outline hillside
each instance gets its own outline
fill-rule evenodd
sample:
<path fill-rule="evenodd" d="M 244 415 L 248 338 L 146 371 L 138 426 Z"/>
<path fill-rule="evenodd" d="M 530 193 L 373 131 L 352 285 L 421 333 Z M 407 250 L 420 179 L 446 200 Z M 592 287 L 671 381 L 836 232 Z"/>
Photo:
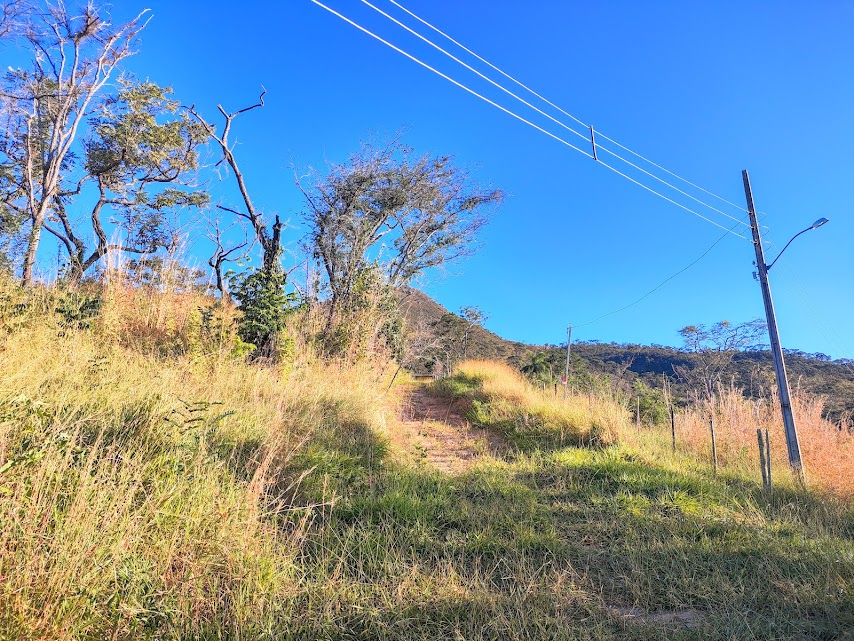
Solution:
<path fill-rule="evenodd" d="M 588 341 L 572 343 L 571 381 L 582 385 L 593 376 L 607 375 L 631 391 L 638 380 L 655 389 L 662 389 L 664 376 L 669 377 L 676 398 L 685 398 L 689 390 L 673 368 L 694 368 L 698 360 L 694 354 L 675 348 L 657 345 L 618 344 Z M 786 363 L 791 385 L 810 393 L 824 396 L 827 415 L 835 419 L 849 418 L 854 412 L 854 364 L 843 360 L 832 361 L 822 354 L 809 354 L 796 350 L 787 350 Z M 408 325 L 429 333 L 435 345 L 410 364 L 414 372 L 426 374 L 434 362 L 447 360 L 448 355 L 462 357 L 463 336 L 467 323 L 422 292 L 410 288 L 402 299 Z M 549 379 L 556 382 L 563 373 L 565 362 L 565 346 L 539 346 L 506 340 L 481 327 L 470 327 L 467 358 L 499 359 L 519 368 L 531 355 L 543 353 L 551 372 Z M 746 351 L 736 354 L 720 379 L 725 383 L 733 383 L 754 398 L 766 395 L 774 386 L 773 366 L 770 351 Z"/>
<path fill-rule="evenodd" d="M 737 402 L 721 409 L 720 474 L 711 473 L 704 421 L 680 411 L 679 448 L 671 451 L 669 429 L 636 428 L 626 410 L 610 392 L 572 391 L 565 400 L 530 384 L 511 365 L 462 360 L 450 374 L 424 387 L 391 379 L 396 366 L 379 352 L 352 360 L 321 358 L 304 339 L 305 317 L 293 318 L 294 350 L 281 362 L 249 360 L 234 332 L 233 311 L 198 293 L 166 293 L 114 283 L 88 292 L 45 288 L 26 290 L 0 281 L 0 625 L 0 639 L 79 641 L 149 639 L 379 639 L 392 640 L 581 639 L 844 639 L 854 624 L 854 555 L 850 496 L 854 489 L 854 438 L 818 420 L 805 423 L 805 454 L 814 492 L 797 486 L 786 469 L 784 443 L 773 440 L 774 490 L 762 489 L 754 457 L 743 457 L 754 426 L 740 432 L 724 422 Z M 511 359 L 524 347 L 474 331 L 467 349 L 500 349 Z M 413 298 L 442 327 L 459 325 L 426 297 Z"/>

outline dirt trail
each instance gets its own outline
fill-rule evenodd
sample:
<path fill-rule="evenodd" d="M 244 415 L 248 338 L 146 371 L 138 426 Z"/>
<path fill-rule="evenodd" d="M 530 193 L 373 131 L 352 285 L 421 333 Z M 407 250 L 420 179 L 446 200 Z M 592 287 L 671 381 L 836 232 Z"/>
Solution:
<path fill-rule="evenodd" d="M 446 473 L 458 473 L 466 471 L 484 454 L 499 454 L 506 451 L 506 444 L 499 436 L 486 430 L 472 427 L 448 399 L 430 396 L 424 386 L 410 388 L 401 405 L 399 420 L 390 434 L 392 444 L 406 456 L 425 462 Z"/>

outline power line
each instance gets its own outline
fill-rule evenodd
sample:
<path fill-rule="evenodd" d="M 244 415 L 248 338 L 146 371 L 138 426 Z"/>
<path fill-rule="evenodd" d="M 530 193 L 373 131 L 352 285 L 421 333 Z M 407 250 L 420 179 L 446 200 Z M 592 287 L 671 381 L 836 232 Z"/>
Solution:
<path fill-rule="evenodd" d="M 315 4 L 404 56 L 416 63 L 487 103 L 556 140 L 589 158 L 594 159 L 594 156 L 569 142 L 477 92 L 426 63 L 374 33 L 347 17 L 325 5 L 318 0 L 310 0 Z M 731 230 L 686 206 L 668 197 L 600 160 L 599 163 L 622 177 L 667 201 L 727 232 L 746 240 L 747 238 Z"/>
<path fill-rule="evenodd" d="M 593 155 L 587 152 L 508 109 L 473 90 L 391 43 L 345 16 L 316 0 L 310 0 L 315 4 L 360 30 L 385 45 L 469 93 L 554 139 L 592 159 Z"/>
<path fill-rule="evenodd" d="M 472 56 L 556 110 L 586 128 L 591 128 L 591 126 L 548 99 L 461 43 L 434 25 L 419 16 L 395 0 L 388 0 L 392 4 Z M 693 187 L 737 209 L 742 212 L 746 211 L 744 207 L 731 202 L 711 192 L 667 169 L 607 136 L 596 131 L 605 139 L 642 160 Z"/>
<path fill-rule="evenodd" d="M 668 197 L 663 195 L 637 180 L 620 171 L 603 161 L 600 160 L 597 162 L 615 173 L 645 189 L 665 200 L 685 210 L 721 229 L 724 229 L 727 233 L 738 237 L 744 240 L 749 241 L 746 237 L 733 231 L 736 225 L 729 229 L 722 225 Z M 741 220 L 737 222 L 741 225 Z"/>
<path fill-rule="evenodd" d="M 749 228 L 749 224 L 719 209 L 714 207 L 678 188 L 667 182 L 658 176 L 642 168 L 603 146 L 598 143 L 597 148 L 610 154 L 623 162 L 673 189 L 679 193 L 730 219 Z M 607 138 L 603 134 L 602 138 Z"/>
<path fill-rule="evenodd" d="M 668 277 L 635 301 L 627 305 L 609 312 L 581 325 L 573 325 L 577 328 L 582 328 L 593 324 L 604 318 L 626 310 L 638 304 L 669 282 L 689 269 L 701 260 L 708 254 L 725 238 L 729 235 L 730 230 L 726 230 L 728 231 L 722 235 L 702 254 L 699 257 L 677 272 Z"/>
<path fill-rule="evenodd" d="M 431 29 L 435 31 L 457 46 L 493 69 L 544 102 L 562 113 L 587 129 L 589 125 L 550 101 L 535 91 L 490 62 L 482 57 L 430 23 L 423 19 L 394 0 L 388 0 L 394 5 Z"/>
<path fill-rule="evenodd" d="M 592 139 L 581 133 L 527 101 L 505 87 L 458 58 L 431 40 L 376 6 L 367 0 L 361 0 L 361 2 L 454 61 L 523 104 L 579 137 L 590 143 L 595 144 Z M 649 176 L 681 194 L 710 209 L 736 222 L 738 219 L 710 205 L 690 194 L 669 183 L 660 177 L 633 163 L 607 148 L 597 144 L 596 147 L 608 153 L 637 170 Z M 749 226 L 745 222 L 739 221 L 742 225 Z M 545 99 L 536 94 L 541 100 Z M 616 143 L 619 147 L 624 147 Z"/>
<path fill-rule="evenodd" d="M 709 195 L 743 212 L 746 210 L 743 206 L 733 203 L 702 187 L 680 176 L 636 152 L 602 133 L 598 131 L 596 133 L 606 140 L 614 144 L 660 170 L 665 172 L 684 182 L 692 187 Z"/>
<path fill-rule="evenodd" d="M 467 69 L 535 111 L 588 142 L 591 142 L 587 136 L 579 132 L 527 101 L 458 58 L 424 36 L 366 0 L 361 0 L 361 2 L 428 44 Z"/>

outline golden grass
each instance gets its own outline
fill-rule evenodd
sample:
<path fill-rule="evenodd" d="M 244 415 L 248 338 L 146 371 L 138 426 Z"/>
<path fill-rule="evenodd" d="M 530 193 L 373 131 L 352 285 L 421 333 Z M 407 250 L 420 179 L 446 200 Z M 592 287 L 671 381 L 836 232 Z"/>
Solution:
<path fill-rule="evenodd" d="M 502 430 L 516 443 L 523 446 L 577 444 L 608 444 L 614 442 L 622 426 L 627 420 L 627 414 L 614 399 L 600 395 L 573 393 L 566 398 L 545 393 L 531 385 L 521 374 L 506 364 L 490 361 L 470 360 L 457 364 L 450 378 L 438 383 L 436 388 L 451 395 L 468 396 L 471 401 L 470 417 L 476 423 Z"/>
<path fill-rule="evenodd" d="M 772 460 L 772 481 L 792 482 L 780 409 L 776 396 L 758 401 L 746 399 L 738 389 L 722 388 L 710 404 L 691 407 L 677 413 L 677 445 L 708 456 L 711 445 L 709 417 L 714 418 L 719 465 L 724 468 L 746 471 L 753 477 L 759 477 L 759 462 L 756 428 L 769 429 Z M 854 433 L 847 426 L 835 424 L 823 418 L 823 403 L 821 398 L 797 391 L 792 398 L 807 483 L 812 487 L 847 496 L 854 495 Z"/>
<path fill-rule="evenodd" d="M 101 638 L 105 630 L 117 638 L 139 638 L 159 629 L 190 632 L 237 629 L 276 610 L 279 602 L 299 590 L 294 561 L 308 525 L 324 508 L 298 502 L 300 473 L 292 459 L 305 443 L 328 431 L 380 429 L 384 419 L 379 370 L 326 363 L 294 364 L 286 368 L 259 367 L 231 357 L 227 343 L 217 349 L 195 345 L 192 317 L 203 298 L 161 296 L 108 289 L 105 307 L 90 329 L 74 329 L 54 313 L 49 291 L 29 293 L 44 300 L 32 301 L 13 331 L 0 336 L 0 628 L 13 637 L 55 639 Z"/>
<path fill-rule="evenodd" d="M 854 625 L 849 510 L 803 493 L 762 494 L 755 485 L 725 483 L 675 457 L 638 455 L 639 448 L 615 447 L 550 449 L 561 443 L 604 443 L 634 434 L 624 409 L 614 399 L 574 394 L 566 402 L 532 388 L 512 368 L 492 363 L 466 362 L 437 388 L 469 400 L 481 417 L 533 451 L 481 463 L 459 477 L 383 459 L 383 445 L 391 368 L 377 358 L 351 365 L 318 360 L 308 342 L 299 342 L 293 360 L 281 366 L 250 364 L 235 356 L 235 337 L 224 308 L 220 322 L 202 318 L 214 302 L 200 295 L 134 290 L 115 282 L 96 292 L 105 302 L 98 315 L 62 311 L 62 291 L 0 289 L 0 639 L 400 639 L 574 638 L 607 639 L 698 638 L 693 632 L 628 624 L 613 613 L 631 607 L 647 613 L 694 608 L 704 614 L 709 638 L 761 638 L 772 625 L 780 638 L 831 638 Z M 686 415 L 683 441 L 702 450 L 701 427 L 690 427 Z M 723 449 L 729 466 L 737 464 L 736 450 Z"/>

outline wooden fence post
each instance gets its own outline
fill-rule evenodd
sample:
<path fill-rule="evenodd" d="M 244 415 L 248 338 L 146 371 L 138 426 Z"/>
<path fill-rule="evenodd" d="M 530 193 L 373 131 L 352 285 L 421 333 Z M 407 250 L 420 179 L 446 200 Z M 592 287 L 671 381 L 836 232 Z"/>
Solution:
<path fill-rule="evenodd" d="M 671 424 L 672 447 L 672 451 L 675 452 L 676 450 L 676 441 L 675 422 L 674 409 L 671 403 L 669 407 Z"/>
<path fill-rule="evenodd" d="M 766 468 L 768 487 L 770 490 L 772 486 L 771 467 L 771 461 L 770 438 L 768 429 L 766 426 L 765 433 L 766 461 Z"/>
<path fill-rule="evenodd" d="M 766 467 L 765 447 L 762 430 L 761 428 L 757 428 L 757 434 L 759 455 L 763 488 L 768 488 L 768 481 Z"/>
<path fill-rule="evenodd" d="M 715 433 L 713 416 L 710 415 L 709 421 L 711 436 L 712 453 L 714 474 L 717 475 L 718 468 L 718 464 Z"/>

